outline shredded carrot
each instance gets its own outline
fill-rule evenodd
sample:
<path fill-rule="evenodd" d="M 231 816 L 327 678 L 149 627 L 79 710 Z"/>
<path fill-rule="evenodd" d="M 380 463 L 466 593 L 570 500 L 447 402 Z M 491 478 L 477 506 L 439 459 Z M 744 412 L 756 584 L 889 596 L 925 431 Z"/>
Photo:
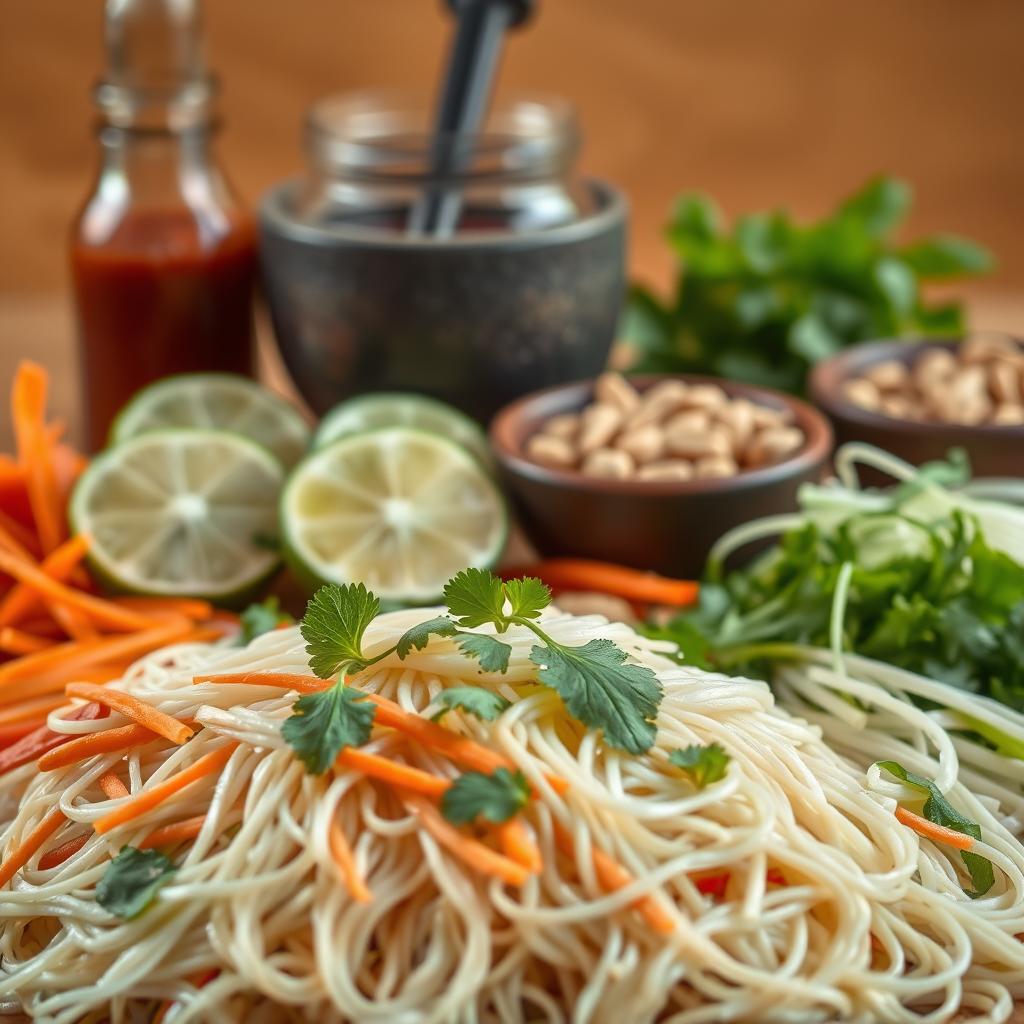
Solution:
<path fill-rule="evenodd" d="M 199 834 L 207 819 L 207 815 L 200 815 L 160 827 L 153 831 L 139 843 L 138 848 L 143 849 L 176 846 L 183 842 L 194 840 Z"/>
<path fill-rule="evenodd" d="M 192 783 L 222 769 L 227 763 L 237 746 L 238 742 L 231 742 L 204 755 L 187 768 L 166 780 L 133 796 L 119 807 L 98 819 L 93 825 L 98 833 L 104 833 L 149 811 L 173 797 Z"/>
<path fill-rule="evenodd" d="M 444 794 L 451 786 L 450 781 L 428 773 L 416 768 L 352 747 L 345 747 L 337 757 L 335 764 L 337 768 L 347 768 L 391 784 L 400 788 L 437 798 Z"/>
<path fill-rule="evenodd" d="M 30 504 L 42 550 L 46 553 L 54 550 L 65 537 L 65 504 L 60 495 L 53 455 L 54 439 L 48 433 L 45 423 L 45 410 L 49 376 L 42 367 L 29 361 L 22 361 L 15 374 L 11 397 L 12 415 L 19 462 L 23 470 Z"/>
<path fill-rule="evenodd" d="M 724 896 L 732 874 L 728 870 L 707 875 L 694 876 L 690 878 L 697 891 L 716 900 L 721 900 Z"/>
<path fill-rule="evenodd" d="M 76 737 L 39 757 L 38 764 L 39 772 L 48 772 L 66 767 L 96 755 L 116 752 L 143 745 L 159 738 L 156 733 L 138 724 L 132 724 Z"/>
<path fill-rule="evenodd" d="M 36 566 L 5 551 L 0 551 L 0 571 L 16 579 L 43 597 L 85 614 L 97 625 L 114 630 L 127 631 L 144 630 L 153 625 L 153 619 L 95 596 L 69 587 L 49 577 Z"/>
<path fill-rule="evenodd" d="M 124 691 L 80 682 L 72 682 L 65 688 L 68 697 L 94 701 L 119 712 L 145 728 L 179 745 L 194 735 L 194 730 L 175 718 L 161 711 L 150 704 Z"/>
<path fill-rule="evenodd" d="M 6 885 L 28 862 L 32 857 L 61 826 L 66 819 L 62 811 L 55 809 L 50 811 L 36 827 L 17 845 L 7 853 L 0 865 L 0 887 Z"/>
<path fill-rule="evenodd" d="M 149 615 L 174 614 L 183 616 L 197 622 L 203 622 L 212 618 L 216 611 L 210 603 L 203 600 L 184 598 L 148 597 L 132 596 L 134 597 L 114 597 L 112 603 L 131 610 Z"/>
<path fill-rule="evenodd" d="M 6 512 L 0 510 L 0 530 L 12 539 L 21 549 L 34 558 L 41 557 L 42 553 L 38 540 L 31 530 Z"/>
<path fill-rule="evenodd" d="M 130 791 L 113 771 L 103 773 L 98 780 L 98 784 L 108 799 L 121 799 L 130 795 Z"/>
<path fill-rule="evenodd" d="M 425 746 L 436 750 L 464 768 L 490 774 L 500 767 L 515 770 L 515 765 L 509 759 L 473 740 L 430 720 L 404 710 L 395 702 L 376 694 L 367 693 L 364 697 L 376 705 L 375 724 L 394 729 Z M 255 671 L 198 675 L 193 677 L 194 685 L 206 682 L 247 685 L 262 685 L 295 690 L 301 693 L 319 692 L 331 685 L 331 681 L 304 674 Z M 569 789 L 568 781 L 551 774 L 544 776 L 557 794 L 564 795 Z"/>
<path fill-rule="evenodd" d="M 522 818 L 516 815 L 498 826 L 497 831 L 499 842 L 505 855 L 522 866 L 531 874 L 539 874 L 544 866 L 539 849 L 529 832 Z"/>
<path fill-rule="evenodd" d="M 50 712 L 67 704 L 66 700 L 61 696 L 48 696 L 32 700 L 17 703 L 7 707 L 0 707 L 0 725 L 19 723 L 27 721 L 36 721 L 41 718 L 45 719 Z"/>
<path fill-rule="evenodd" d="M 68 840 L 59 846 L 41 856 L 38 864 L 39 870 L 47 870 L 58 866 L 63 863 L 85 846 L 92 834 L 91 832 L 80 835 Z"/>
<path fill-rule="evenodd" d="M 87 536 L 81 535 L 73 538 L 63 544 L 45 558 L 38 569 L 52 580 L 59 582 L 66 581 L 85 556 L 88 550 L 90 542 Z M 25 584 L 18 584 L 4 599 L 0 607 L 0 626 L 15 625 L 38 607 L 40 600 L 38 592 Z"/>
<path fill-rule="evenodd" d="M 39 719 L 32 720 L 4 725 L 0 725 L 0 748 L 5 748 L 9 747 L 14 743 L 22 739 L 33 731 L 41 724 Z"/>
<path fill-rule="evenodd" d="M 7 749 L 0 752 L 0 775 L 13 770 L 39 758 L 48 751 L 75 738 L 71 735 L 55 732 L 44 725 L 30 733 Z M 107 709 L 95 704 L 90 704 L 74 708 L 65 718 L 72 721 L 86 721 L 104 717 L 108 714 Z"/>
<path fill-rule="evenodd" d="M 513 569 L 503 573 L 506 579 L 524 575 L 535 576 L 556 590 L 596 591 L 644 603 L 681 607 L 695 604 L 699 594 L 699 584 L 694 581 L 668 578 L 652 573 L 604 562 L 580 559 L 564 558 L 547 560 L 522 569 Z"/>
<path fill-rule="evenodd" d="M 497 877 L 507 884 L 521 886 L 526 882 L 530 874 L 523 866 L 463 833 L 446 821 L 435 806 L 421 798 L 407 797 L 402 800 L 411 812 L 415 814 L 424 828 L 439 844 L 482 875 Z"/>
<path fill-rule="evenodd" d="M 220 974 L 220 968 L 212 968 L 198 971 L 187 980 L 196 988 L 200 989 Z M 151 1019 L 150 1024 L 163 1024 L 168 1011 L 177 1004 L 177 1000 L 165 1000 L 161 1005 L 155 1016 Z"/>
<path fill-rule="evenodd" d="M 337 819 L 330 822 L 328 838 L 331 853 L 340 875 L 353 900 L 363 903 L 372 901 L 372 895 L 356 865 L 354 855 L 346 836 Z"/>
<path fill-rule="evenodd" d="M 14 535 L 6 530 L 0 524 L 0 549 L 9 553 L 26 562 L 33 563 L 34 561 L 30 552 Z"/>
<path fill-rule="evenodd" d="M 629 872 L 609 855 L 592 845 L 591 854 L 594 871 L 601 886 L 608 892 L 615 892 L 632 883 L 634 879 Z M 673 934 L 676 927 L 674 919 L 651 894 L 638 899 L 632 905 L 656 932 L 663 935 Z M 554 835 L 559 850 L 569 858 L 575 858 L 575 845 L 571 834 L 559 823 L 553 821 Z"/>
<path fill-rule="evenodd" d="M 899 805 L 895 812 L 895 817 L 900 823 L 910 828 L 922 837 L 935 842 L 951 846 L 962 851 L 970 851 L 975 841 L 972 837 L 932 822 L 925 818 Z"/>
<path fill-rule="evenodd" d="M 51 638 L 42 637 L 10 627 L 1 627 L 0 632 L 0 650 L 6 653 L 19 656 L 37 652 L 53 646 L 54 642 Z"/>

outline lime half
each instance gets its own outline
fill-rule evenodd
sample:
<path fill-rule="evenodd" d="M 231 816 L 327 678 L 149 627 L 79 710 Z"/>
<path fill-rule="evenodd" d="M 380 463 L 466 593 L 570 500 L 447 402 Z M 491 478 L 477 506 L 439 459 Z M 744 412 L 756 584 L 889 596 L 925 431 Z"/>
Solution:
<path fill-rule="evenodd" d="M 508 515 L 502 494 L 480 463 L 461 446 L 439 435 L 404 427 L 394 427 L 348 436 L 312 453 L 293 472 L 282 495 L 281 520 L 286 557 L 309 584 L 362 582 L 384 600 L 399 602 L 426 602 L 439 598 L 447 581 L 462 568 L 495 566 L 503 551 L 508 533 Z"/>
<path fill-rule="evenodd" d="M 379 392 L 361 395 L 341 403 L 326 414 L 314 435 L 313 448 L 318 449 L 343 437 L 373 429 L 400 426 L 409 427 L 438 434 L 455 442 L 470 451 L 486 466 L 492 466 L 492 457 L 486 435 L 480 426 L 468 416 L 457 409 L 433 398 L 417 394 L 398 392 Z"/>
<path fill-rule="evenodd" d="M 301 414 L 284 399 L 245 377 L 221 373 L 185 374 L 164 378 L 139 391 L 116 417 L 111 432 L 111 443 L 116 444 L 150 431 L 183 428 L 225 430 L 245 436 L 271 451 L 287 468 L 295 465 L 308 447 L 309 430 Z"/>
<path fill-rule="evenodd" d="M 283 467 L 271 453 L 236 433 L 202 430 L 176 430 L 147 433 L 101 453 L 81 476 L 71 497 L 70 516 L 74 531 L 91 535 L 90 565 L 100 579 L 114 589 L 134 593 L 169 596 L 190 595 L 224 603 L 242 602 L 258 590 L 278 566 L 279 558 L 271 543 L 277 539 L 277 505 L 284 478 Z"/>

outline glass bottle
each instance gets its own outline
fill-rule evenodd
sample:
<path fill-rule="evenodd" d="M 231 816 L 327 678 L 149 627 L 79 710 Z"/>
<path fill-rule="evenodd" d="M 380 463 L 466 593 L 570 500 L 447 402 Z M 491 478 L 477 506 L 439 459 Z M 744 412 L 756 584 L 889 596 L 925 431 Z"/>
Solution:
<path fill-rule="evenodd" d="M 204 64 L 199 0 L 107 0 L 105 25 L 108 69 L 95 94 L 102 120 L 99 130 L 101 158 L 97 180 L 72 229 L 71 260 L 77 308 L 87 442 L 93 450 L 104 445 L 112 418 L 137 388 L 168 374 L 206 370 L 253 372 L 253 292 L 256 264 L 254 225 L 228 184 L 213 155 L 215 84 Z"/>

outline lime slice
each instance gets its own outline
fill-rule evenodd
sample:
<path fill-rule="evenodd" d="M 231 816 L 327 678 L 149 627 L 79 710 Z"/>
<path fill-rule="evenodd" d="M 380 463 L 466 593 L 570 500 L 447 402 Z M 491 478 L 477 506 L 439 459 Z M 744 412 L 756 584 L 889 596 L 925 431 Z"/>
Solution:
<path fill-rule="evenodd" d="M 301 414 L 284 399 L 247 378 L 230 374 L 210 373 L 206 374 L 185 374 L 164 378 L 137 392 L 116 418 L 112 427 L 110 440 L 113 445 L 150 431 L 183 428 L 225 430 L 245 436 L 268 449 L 288 468 L 295 465 L 308 447 L 309 430 Z"/>
<path fill-rule="evenodd" d="M 486 435 L 480 426 L 468 416 L 455 408 L 435 399 L 417 394 L 397 392 L 379 392 L 357 396 L 334 407 L 322 420 L 313 437 L 313 448 L 318 449 L 341 438 L 374 429 L 396 426 L 404 426 L 438 434 L 455 442 L 470 451 L 486 466 L 492 466 L 492 457 Z"/>
<path fill-rule="evenodd" d="M 91 535 L 90 566 L 99 578 L 114 590 L 161 596 L 196 596 L 223 603 L 239 603 L 257 592 L 279 565 L 279 555 L 267 545 L 277 537 L 277 506 L 285 470 L 269 451 L 236 434 L 204 429 L 149 432 L 101 453 L 84 472 L 73 491 L 69 511 L 73 531 Z"/>
<path fill-rule="evenodd" d="M 309 584 L 362 582 L 384 600 L 405 603 L 437 600 L 450 577 L 467 566 L 490 567 L 498 563 L 508 534 L 508 515 L 503 497 L 491 477 L 465 449 L 440 435 L 405 427 L 391 427 L 345 437 L 309 455 L 292 473 L 282 495 L 281 520 L 286 558 Z"/>

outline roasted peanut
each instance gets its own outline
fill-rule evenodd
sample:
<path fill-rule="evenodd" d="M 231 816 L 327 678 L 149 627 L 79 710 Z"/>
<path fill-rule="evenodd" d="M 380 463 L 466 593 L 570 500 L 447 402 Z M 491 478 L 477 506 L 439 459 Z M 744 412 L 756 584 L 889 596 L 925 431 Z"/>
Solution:
<path fill-rule="evenodd" d="M 660 422 L 681 407 L 688 392 L 688 386 L 683 382 L 672 378 L 657 383 L 641 396 L 640 404 L 630 417 L 628 425 L 630 429 L 652 423 Z"/>
<path fill-rule="evenodd" d="M 572 440 L 578 435 L 580 427 L 580 416 L 570 413 L 553 416 L 541 426 L 541 434 Z"/>
<path fill-rule="evenodd" d="M 863 378 L 858 378 L 846 382 L 843 389 L 843 394 L 847 400 L 861 408 L 871 411 L 877 410 L 880 405 L 880 397 L 878 389 L 873 383 Z"/>
<path fill-rule="evenodd" d="M 627 452 L 615 449 L 602 448 L 590 453 L 583 462 L 582 473 L 588 476 L 615 479 L 624 479 L 630 477 L 634 470 L 634 461 Z"/>
<path fill-rule="evenodd" d="M 540 464 L 558 468 L 572 468 L 576 463 L 576 454 L 571 444 L 563 438 L 543 433 L 535 435 L 529 439 L 526 445 L 526 454 L 528 458 Z"/>
<path fill-rule="evenodd" d="M 626 452 L 639 464 L 649 463 L 660 458 L 664 451 L 665 445 L 665 432 L 655 424 L 650 424 L 624 432 L 614 441 L 614 447 Z"/>
<path fill-rule="evenodd" d="M 926 386 L 931 382 L 948 379 L 957 370 L 957 361 L 952 352 L 944 348 L 931 348 L 917 359 L 912 369 L 912 375 L 918 386 Z"/>
<path fill-rule="evenodd" d="M 994 400 L 998 403 L 1009 403 L 1016 402 L 1024 398 L 1021 388 L 1021 375 L 1018 369 L 1013 363 L 1001 359 L 989 364 L 987 372 L 988 388 Z"/>
<path fill-rule="evenodd" d="M 755 422 L 754 405 L 749 400 L 740 398 L 715 411 L 716 421 L 727 430 L 731 438 L 734 450 L 739 451 L 747 444 L 755 429 Z"/>
<path fill-rule="evenodd" d="M 692 480 L 694 473 L 693 465 L 689 461 L 681 459 L 669 459 L 650 463 L 639 468 L 636 475 L 636 479 L 644 481 L 659 481 L 664 482 Z"/>
<path fill-rule="evenodd" d="M 1004 355 L 1017 351 L 1017 345 L 1011 338 L 992 334 L 980 334 L 966 338 L 958 348 L 958 355 L 961 363 L 968 365 L 988 363 Z"/>
<path fill-rule="evenodd" d="M 1006 403 L 998 406 L 992 415 L 991 422 L 998 425 L 1024 425 L 1024 405 Z"/>
<path fill-rule="evenodd" d="M 729 456 L 732 450 L 731 440 L 727 432 L 720 428 L 713 428 L 707 431 L 699 432 L 679 430 L 666 433 L 666 448 L 669 453 L 682 458 L 697 459 L 709 456 Z"/>
<path fill-rule="evenodd" d="M 679 430 L 698 432 L 707 431 L 711 426 L 711 417 L 707 411 L 698 409 L 694 409 L 676 413 L 670 417 L 664 425 L 664 430 L 669 433 Z"/>
<path fill-rule="evenodd" d="M 694 384 L 689 387 L 685 396 L 684 405 L 689 408 L 698 408 L 708 410 L 716 410 L 726 405 L 729 401 L 727 394 L 719 386 L 711 384 Z"/>
<path fill-rule="evenodd" d="M 740 470 L 732 456 L 708 456 L 696 461 L 694 468 L 695 476 L 700 479 L 722 478 L 733 476 Z"/>
<path fill-rule="evenodd" d="M 754 437 L 744 453 L 744 461 L 748 466 L 757 467 L 782 460 L 797 451 L 804 444 L 804 434 L 796 427 L 780 427 L 761 431 Z"/>
<path fill-rule="evenodd" d="M 632 385 L 620 374 L 613 372 L 606 372 L 597 378 L 594 390 L 595 397 L 598 402 L 614 406 L 624 415 L 628 415 L 640 405 L 640 396 Z"/>
<path fill-rule="evenodd" d="M 617 407 L 602 403 L 597 403 L 586 408 L 581 415 L 581 424 L 578 441 L 578 447 L 581 454 L 585 456 L 594 451 L 608 445 L 623 423 L 622 413 Z"/>
<path fill-rule="evenodd" d="M 791 411 L 787 408 L 776 408 L 754 404 L 753 410 L 754 426 L 757 429 L 776 427 L 788 424 L 792 421 Z"/>
<path fill-rule="evenodd" d="M 905 386 L 909 376 L 909 370 L 903 363 L 896 360 L 886 360 L 872 366 L 863 376 L 881 391 L 900 389 Z"/>

